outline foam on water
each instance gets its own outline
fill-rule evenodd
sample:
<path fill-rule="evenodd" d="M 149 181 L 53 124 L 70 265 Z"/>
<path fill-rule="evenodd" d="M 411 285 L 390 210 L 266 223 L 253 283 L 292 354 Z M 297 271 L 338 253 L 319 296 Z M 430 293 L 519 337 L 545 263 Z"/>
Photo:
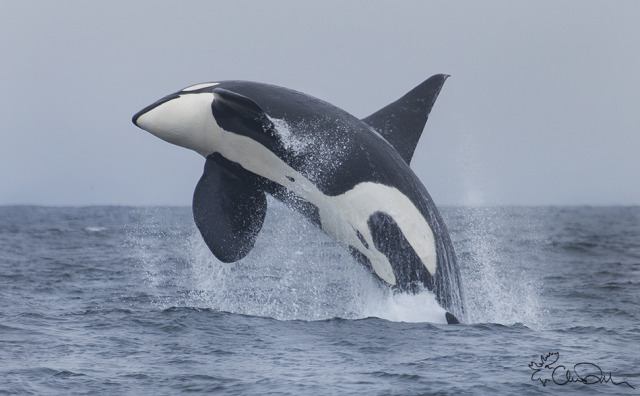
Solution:
<path fill-rule="evenodd" d="M 106 227 L 94 226 L 89 226 L 84 228 L 85 231 L 94 233 L 95 232 L 102 232 L 107 230 L 107 228 Z"/>
<path fill-rule="evenodd" d="M 376 298 L 371 299 L 364 304 L 363 314 L 368 317 L 376 317 L 396 322 L 407 322 L 420 323 L 425 322 L 446 324 L 445 311 L 437 302 L 434 294 L 428 291 L 424 291 L 418 294 L 398 293 L 385 293 Z"/>

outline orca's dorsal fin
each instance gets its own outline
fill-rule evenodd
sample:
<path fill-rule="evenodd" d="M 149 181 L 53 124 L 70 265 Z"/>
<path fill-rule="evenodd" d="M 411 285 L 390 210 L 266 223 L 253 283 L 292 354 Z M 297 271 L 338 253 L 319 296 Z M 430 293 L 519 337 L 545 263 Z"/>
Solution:
<path fill-rule="evenodd" d="M 362 120 L 379 133 L 398 151 L 403 159 L 409 164 L 432 108 L 448 75 L 440 74 L 431 77 L 406 94 L 401 98 Z"/>
<path fill-rule="evenodd" d="M 195 223 L 208 247 L 221 262 L 234 262 L 246 256 L 252 249 L 258 234 L 261 230 L 266 213 L 267 205 L 265 193 L 255 186 L 255 182 L 249 173 L 240 166 L 225 159 L 218 152 L 207 157 L 203 174 L 195 189 L 192 206 Z"/>

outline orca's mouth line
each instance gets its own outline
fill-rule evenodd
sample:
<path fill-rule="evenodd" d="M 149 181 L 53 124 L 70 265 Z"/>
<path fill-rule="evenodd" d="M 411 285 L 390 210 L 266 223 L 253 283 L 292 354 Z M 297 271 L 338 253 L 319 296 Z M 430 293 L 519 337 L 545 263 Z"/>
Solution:
<path fill-rule="evenodd" d="M 143 115 L 148 112 L 164 103 L 180 97 L 180 94 L 176 93 L 167 96 L 163 98 L 144 108 L 138 112 L 132 117 L 132 121 L 135 125 L 139 127 L 138 123 L 137 125 L 137 120 Z"/>

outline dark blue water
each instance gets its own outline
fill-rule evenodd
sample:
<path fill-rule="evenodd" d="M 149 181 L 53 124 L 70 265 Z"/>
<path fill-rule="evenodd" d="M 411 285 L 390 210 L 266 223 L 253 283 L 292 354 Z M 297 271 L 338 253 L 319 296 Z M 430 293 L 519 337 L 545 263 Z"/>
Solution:
<path fill-rule="evenodd" d="M 415 296 L 393 294 L 380 288 L 369 272 L 315 228 L 274 201 L 271 208 L 255 250 L 241 262 L 223 265 L 214 259 L 195 230 L 189 208 L 150 208 L 96 207 L 84 208 L 0 207 L 0 394 L 154 394 L 210 393 L 235 394 L 559 394 L 638 394 L 640 388 L 640 207 L 616 208 L 564 207 L 526 208 L 443 208 L 461 265 L 468 314 L 461 326 L 438 323 L 441 313 L 428 293 Z M 567 370 L 573 379 L 585 378 L 590 384 L 567 382 Z M 540 356 L 550 354 L 545 368 Z"/>

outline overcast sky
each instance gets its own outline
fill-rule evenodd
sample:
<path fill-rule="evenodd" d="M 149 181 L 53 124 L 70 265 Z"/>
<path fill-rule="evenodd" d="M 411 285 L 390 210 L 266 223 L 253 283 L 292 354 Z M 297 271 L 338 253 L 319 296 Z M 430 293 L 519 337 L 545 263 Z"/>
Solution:
<path fill-rule="evenodd" d="M 102 1 L 0 1 L 0 204 L 91 205 L 96 204 L 189 205 L 205 161 L 198 154 L 162 141 L 131 124 L 132 114 L 164 95 L 198 82 L 236 79 L 259 81 L 294 88 L 328 101 L 362 118 L 391 102 L 433 74 L 450 73 L 411 164 L 438 204 L 489 205 L 640 204 L 640 1 L 433 2 L 429 1 Z"/>

